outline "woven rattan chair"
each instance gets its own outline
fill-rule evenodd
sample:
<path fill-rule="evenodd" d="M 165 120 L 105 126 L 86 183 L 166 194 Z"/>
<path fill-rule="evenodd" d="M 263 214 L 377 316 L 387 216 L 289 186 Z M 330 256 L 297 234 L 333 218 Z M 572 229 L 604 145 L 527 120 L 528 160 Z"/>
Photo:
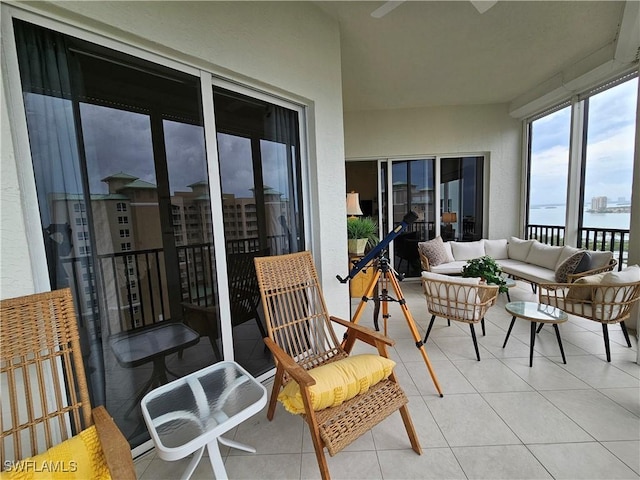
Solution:
<path fill-rule="evenodd" d="M 81 352 L 72 295 L 69 289 L 65 289 L 0 301 L 0 380 L 3 387 L 0 416 L 0 455 L 3 468 L 27 457 L 40 454 L 95 424 L 102 453 L 94 456 L 105 463 L 113 479 L 135 479 L 135 471 L 128 443 L 103 406 L 91 409 Z"/>
<path fill-rule="evenodd" d="M 640 300 L 640 282 L 617 284 L 582 284 L 556 283 L 540 284 L 539 297 L 539 303 L 554 306 L 570 314 L 601 323 L 604 340 L 607 362 L 611 362 L 608 325 L 619 323 L 628 347 L 632 347 L 625 323 L 625 320 L 629 319 L 635 303 Z"/>
<path fill-rule="evenodd" d="M 488 309 L 495 304 L 499 289 L 498 285 L 475 284 L 469 283 L 474 279 L 467 279 L 450 277 L 429 272 L 422 272 L 422 282 L 428 310 L 432 315 L 423 343 L 426 343 L 435 320 L 436 316 L 447 318 L 449 326 L 451 320 L 469 324 L 477 360 L 480 361 L 480 357 L 474 325 L 481 322 L 483 337 L 485 333 L 484 317 Z"/>
<path fill-rule="evenodd" d="M 274 356 L 277 368 L 267 415 L 269 420 L 273 419 L 278 395 L 282 387 L 293 380 L 299 384 L 305 408 L 303 416 L 309 427 L 323 480 L 330 478 L 324 451 L 325 446 L 331 457 L 394 412 L 399 410 L 413 450 L 419 454 L 421 450 L 406 403 L 407 399 L 393 373 L 367 391 L 337 406 L 317 411 L 313 411 L 309 388 L 317 383 L 307 371 L 323 365 L 348 357 L 355 340 L 361 340 L 377 348 L 378 354 L 387 358 L 387 347 L 394 344 L 393 340 L 360 325 L 329 316 L 320 287 L 316 270 L 309 251 L 285 255 L 255 259 L 256 269 L 269 336 L 264 340 Z M 332 323 L 348 328 L 343 348 L 333 329 Z"/>

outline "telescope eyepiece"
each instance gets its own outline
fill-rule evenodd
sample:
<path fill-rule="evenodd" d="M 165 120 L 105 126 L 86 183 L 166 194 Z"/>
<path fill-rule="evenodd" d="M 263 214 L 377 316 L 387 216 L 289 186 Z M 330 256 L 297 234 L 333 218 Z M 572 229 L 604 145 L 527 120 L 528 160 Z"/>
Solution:
<path fill-rule="evenodd" d="M 409 211 L 403 218 L 403 222 L 410 224 L 414 223 L 419 218 L 418 214 L 413 211 Z"/>

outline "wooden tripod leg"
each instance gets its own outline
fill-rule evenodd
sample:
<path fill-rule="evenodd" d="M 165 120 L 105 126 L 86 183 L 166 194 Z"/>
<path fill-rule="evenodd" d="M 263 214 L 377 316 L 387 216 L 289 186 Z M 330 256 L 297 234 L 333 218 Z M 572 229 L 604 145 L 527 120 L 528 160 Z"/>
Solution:
<path fill-rule="evenodd" d="M 380 271 L 381 270 L 377 269 L 373 276 L 370 283 L 367 288 L 351 320 L 352 323 L 358 323 L 361 317 L 365 310 L 368 299 L 372 297 L 373 292 L 377 287 L 378 281 L 380 277 Z M 345 339 L 342 343 L 342 348 L 348 353 L 350 353 L 352 349 L 355 342 L 355 336 L 349 339 Z"/>
<path fill-rule="evenodd" d="M 398 281 L 393 272 L 387 272 L 385 275 L 385 279 L 389 280 L 392 286 L 405 318 L 414 339 L 416 343 L 416 347 L 419 348 L 435 387 L 441 397 L 443 397 L 443 393 L 424 346 L 416 327 L 415 322 L 409 310 L 399 285 Z"/>

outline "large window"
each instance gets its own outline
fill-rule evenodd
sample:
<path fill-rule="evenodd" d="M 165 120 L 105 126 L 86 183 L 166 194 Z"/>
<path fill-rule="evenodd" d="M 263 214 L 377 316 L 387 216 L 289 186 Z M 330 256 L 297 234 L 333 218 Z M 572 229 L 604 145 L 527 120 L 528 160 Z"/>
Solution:
<path fill-rule="evenodd" d="M 528 224 L 535 225 L 564 226 L 566 213 L 567 187 L 569 155 L 571 116 L 571 107 L 568 106 L 530 123 L 530 152 Z"/>
<path fill-rule="evenodd" d="M 577 100 L 560 107 L 551 113 L 528 121 L 529 145 L 529 177 L 527 223 L 527 236 L 552 244 L 569 244 L 581 247 L 613 251 L 621 269 L 627 263 L 635 139 L 636 131 L 638 78 L 635 72 L 613 82 L 578 96 Z"/>

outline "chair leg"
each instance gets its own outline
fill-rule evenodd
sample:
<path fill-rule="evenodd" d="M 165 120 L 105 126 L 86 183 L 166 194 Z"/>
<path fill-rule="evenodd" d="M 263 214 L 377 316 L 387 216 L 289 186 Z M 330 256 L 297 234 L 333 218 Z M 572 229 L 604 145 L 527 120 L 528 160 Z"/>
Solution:
<path fill-rule="evenodd" d="M 475 332 L 474 325 L 475 324 L 471 323 L 469 324 L 472 337 L 475 350 L 476 354 L 477 360 L 480 361 L 480 355 Z"/>
<path fill-rule="evenodd" d="M 330 480 L 330 475 L 324 451 L 324 446 L 319 433 L 317 425 L 314 420 L 313 422 L 309 420 L 308 424 L 313 443 L 317 461 L 318 465 L 321 475 L 322 480 Z"/>
<path fill-rule="evenodd" d="M 277 366 L 276 375 L 275 375 L 267 413 L 267 417 L 270 422 L 273 418 L 277 404 L 277 398 L 281 388 L 284 370 L 281 366 Z"/>
<path fill-rule="evenodd" d="M 630 340 L 628 332 L 624 321 L 621 321 L 620 324 L 621 328 L 623 333 L 628 347 L 630 347 L 632 346 Z"/>
<path fill-rule="evenodd" d="M 427 331 L 423 341 L 423 343 L 426 343 L 427 340 L 433 325 L 436 315 L 432 315 Z"/>
<path fill-rule="evenodd" d="M 485 320 L 483 316 L 481 320 L 482 334 L 484 336 L 486 336 L 485 325 Z"/>
<path fill-rule="evenodd" d="M 407 405 L 406 404 L 399 408 L 400 413 L 412 446 L 412 448 L 416 453 L 421 454 L 422 450 L 412 421 L 409 412 Z"/>
<path fill-rule="evenodd" d="M 610 349 L 609 340 L 608 329 L 608 325 L 604 323 L 603 322 L 602 327 L 603 333 L 605 346 L 607 362 L 611 361 Z"/>

